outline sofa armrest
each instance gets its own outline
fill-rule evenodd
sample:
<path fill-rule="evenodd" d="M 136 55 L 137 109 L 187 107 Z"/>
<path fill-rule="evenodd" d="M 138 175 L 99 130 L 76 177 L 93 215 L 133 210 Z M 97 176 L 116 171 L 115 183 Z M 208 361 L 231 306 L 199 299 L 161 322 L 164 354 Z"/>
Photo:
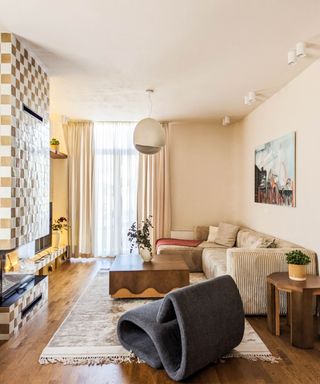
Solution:
<path fill-rule="evenodd" d="M 240 292 L 243 302 L 246 314 L 265 314 L 267 297 L 266 286 L 266 277 L 273 272 L 284 272 L 288 270 L 288 266 L 286 260 L 286 253 L 296 248 L 258 248 L 254 249 L 244 248 L 232 248 L 227 250 L 227 273 L 232 276 L 236 283 Z M 317 274 L 317 260 L 316 253 L 310 250 L 299 248 L 311 258 L 311 263 L 307 265 L 307 273 L 312 274 Z M 281 312 L 285 313 L 285 305 L 282 298 L 281 307 Z"/>
<path fill-rule="evenodd" d="M 193 236 L 194 240 L 199 240 L 203 241 L 207 240 L 209 232 L 209 226 L 195 226 L 193 229 Z"/>
<path fill-rule="evenodd" d="M 288 269 L 286 259 L 286 253 L 298 248 L 229 248 L 227 251 L 227 273 L 235 278 L 240 273 L 241 275 L 245 271 L 257 272 L 254 274 L 260 274 L 266 271 L 270 268 L 270 273 L 276 272 L 287 271 Z M 310 257 L 311 263 L 307 265 L 307 273 L 314 274 L 317 272 L 317 256 L 314 251 L 303 248 L 299 248 Z M 258 269 L 254 268 L 258 266 Z M 267 262 L 268 266 L 265 265 Z"/>

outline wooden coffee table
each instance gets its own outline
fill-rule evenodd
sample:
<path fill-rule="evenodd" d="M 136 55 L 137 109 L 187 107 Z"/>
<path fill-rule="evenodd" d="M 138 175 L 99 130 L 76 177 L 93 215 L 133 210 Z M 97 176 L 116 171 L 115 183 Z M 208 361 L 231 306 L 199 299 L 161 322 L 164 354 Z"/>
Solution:
<path fill-rule="evenodd" d="M 170 255 L 162 254 L 154 256 L 151 262 L 143 262 L 139 255 L 121 255 L 117 256 L 110 269 L 109 290 L 111 297 L 116 298 L 153 298 L 162 297 L 173 289 L 189 285 L 189 270 L 187 265 L 181 256 L 177 255 Z"/>

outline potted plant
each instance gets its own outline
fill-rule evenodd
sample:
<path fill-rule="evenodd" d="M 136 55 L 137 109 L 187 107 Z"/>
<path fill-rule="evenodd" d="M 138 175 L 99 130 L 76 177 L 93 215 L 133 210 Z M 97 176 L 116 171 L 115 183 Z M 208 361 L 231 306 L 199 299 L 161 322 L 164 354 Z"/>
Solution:
<path fill-rule="evenodd" d="M 152 247 L 150 237 L 150 229 L 153 228 L 152 221 L 151 222 L 152 216 L 149 216 L 147 219 L 142 221 L 139 227 L 135 221 L 129 229 L 128 234 L 128 239 L 131 244 L 130 247 L 130 255 L 135 247 L 139 248 L 139 253 L 144 262 L 150 262 L 152 259 Z"/>
<path fill-rule="evenodd" d="M 67 230 L 69 228 L 68 221 L 65 217 L 61 217 L 57 219 L 52 223 L 52 247 L 55 248 L 59 248 L 60 242 L 61 233 L 63 230 Z"/>
<path fill-rule="evenodd" d="M 286 254 L 286 259 L 288 264 L 288 268 L 289 278 L 293 280 L 299 281 L 303 281 L 306 280 L 306 265 L 310 263 L 310 257 L 305 254 L 300 250 L 293 250 L 287 253 Z"/>
<path fill-rule="evenodd" d="M 59 151 L 59 147 L 60 143 L 58 139 L 54 138 L 53 137 L 50 141 L 50 147 L 53 152 L 57 153 Z"/>

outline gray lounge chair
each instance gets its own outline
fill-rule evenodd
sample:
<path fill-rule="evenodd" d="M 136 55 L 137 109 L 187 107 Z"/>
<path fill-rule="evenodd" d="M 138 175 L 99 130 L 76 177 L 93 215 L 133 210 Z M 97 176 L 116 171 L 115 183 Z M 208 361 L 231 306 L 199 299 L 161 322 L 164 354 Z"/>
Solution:
<path fill-rule="evenodd" d="M 240 343 L 243 337 L 244 329 L 244 313 L 241 298 L 236 285 L 231 277 L 227 275 L 176 290 L 168 294 L 162 299 L 129 311 L 122 315 L 118 323 L 118 337 L 121 344 L 153 368 L 164 368 L 172 380 L 180 381 L 189 376 L 225 355 Z"/>

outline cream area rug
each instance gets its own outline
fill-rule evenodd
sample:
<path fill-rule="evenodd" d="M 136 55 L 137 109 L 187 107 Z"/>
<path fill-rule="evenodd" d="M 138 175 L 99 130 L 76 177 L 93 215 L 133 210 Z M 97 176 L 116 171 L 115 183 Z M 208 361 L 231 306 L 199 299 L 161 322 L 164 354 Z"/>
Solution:
<path fill-rule="evenodd" d="M 112 299 L 108 294 L 108 272 L 100 270 L 79 299 L 69 314 L 55 333 L 43 351 L 39 359 L 40 364 L 61 363 L 71 365 L 86 365 L 129 362 L 139 362 L 133 354 L 122 347 L 118 341 L 116 329 L 118 320 L 124 312 L 150 302 L 150 300 L 138 299 Z M 276 362 L 277 358 L 273 356 L 246 319 L 244 337 L 240 345 L 231 352 L 226 358 L 240 357 L 252 360 L 258 360 Z M 204 280 L 204 274 L 194 273 L 190 277 L 191 283 L 196 283 Z"/>

